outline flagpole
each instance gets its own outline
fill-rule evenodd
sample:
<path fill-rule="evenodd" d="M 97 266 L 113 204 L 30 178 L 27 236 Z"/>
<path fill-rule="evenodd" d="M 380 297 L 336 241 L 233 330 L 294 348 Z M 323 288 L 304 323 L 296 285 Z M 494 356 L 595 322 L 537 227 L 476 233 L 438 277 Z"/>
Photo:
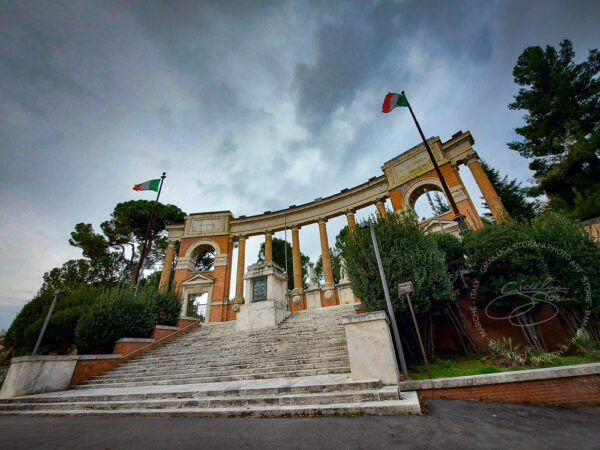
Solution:
<path fill-rule="evenodd" d="M 441 172 L 422 130 L 418 121 L 406 96 L 404 91 L 400 92 L 405 98 L 410 112 L 424 144 L 441 184 L 445 194 L 449 202 L 460 230 L 466 230 L 466 228 L 463 217 L 459 211 L 447 184 Z"/>
<path fill-rule="evenodd" d="M 156 199 L 153 208 L 148 225 L 142 248 L 140 255 L 140 259 L 137 266 L 136 271 L 136 286 L 134 294 L 134 298 L 136 297 L 139 285 L 139 275 L 143 264 L 144 254 L 147 247 L 152 225 L 155 217 L 159 199 L 161 192 L 163 183 L 166 176 L 166 172 L 163 172 L 159 186 Z"/>

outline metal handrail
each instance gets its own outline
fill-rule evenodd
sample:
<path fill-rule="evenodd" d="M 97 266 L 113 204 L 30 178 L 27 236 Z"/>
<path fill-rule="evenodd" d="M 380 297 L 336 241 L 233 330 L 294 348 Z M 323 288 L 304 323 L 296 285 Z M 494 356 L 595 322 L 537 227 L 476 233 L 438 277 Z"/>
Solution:
<path fill-rule="evenodd" d="M 124 359 L 151 346 L 156 344 L 167 338 L 172 336 L 176 333 L 185 331 L 186 329 L 190 328 L 195 325 L 198 326 L 200 322 L 199 320 L 197 323 L 193 323 L 181 328 L 177 331 L 176 331 L 157 340 L 131 352 L 126 355 L 122 356 L 121 360 L 122 359 Z"/>

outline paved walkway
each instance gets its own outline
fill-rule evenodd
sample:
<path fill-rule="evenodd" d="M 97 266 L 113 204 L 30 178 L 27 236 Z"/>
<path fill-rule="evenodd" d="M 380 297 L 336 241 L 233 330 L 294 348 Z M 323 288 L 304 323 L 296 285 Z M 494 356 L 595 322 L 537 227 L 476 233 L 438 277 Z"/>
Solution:
<path fill-rule="evenodd" d="M 205 448 L 366 448 L 370 449 L 383 448 L 423 449 L 428 448 L 543 448 L 547 449 L 560 448 L 600 448 L 600 408 L 581 408 L 575 409 L 447 400 L 428 401 L 429 413 L 423 416 L 359 417 L 340 417 L 293 419 L 208 419 L 186 418 L 112 418 L 88 416 L 73 418 L 49 418 L 0 417 L 0 447 L 7 449 L 55 448 L 126 449 Z"/>

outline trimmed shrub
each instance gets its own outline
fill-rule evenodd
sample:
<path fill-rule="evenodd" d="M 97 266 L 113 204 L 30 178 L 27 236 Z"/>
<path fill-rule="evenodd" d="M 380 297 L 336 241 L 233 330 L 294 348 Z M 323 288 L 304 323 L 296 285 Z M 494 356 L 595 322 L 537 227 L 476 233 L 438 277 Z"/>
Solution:
<path fill-rule="evenodd" d="M 182 300 L 178 295 L 172 292 L 162 294 L 157 297 L 156 310 L 156 325 L 174 325 L 180 316 L 182 305 Z"/>
<path fill-rule="evenodd" d="M 134 337 L 146 338 L 155 326 L 156 314 L 156 303 L 143 297 L 133 298 L 134 290 L 125 290 L 120 292 L 111 292 L 100 297 L 97 302 L 89 311 L 82 315 L 77 325 L 75 336 L 75 343 L 80 354 L 94 352 L 109 353 L 113 351 L 115 341 L 124 337 Z"/>
<path fill-rule="evenodd" d="M 62 294 L 57 302 L 40 349 L 40 353 L 63 353 L 69 349 L 73 341 L 75 327 L 79 316 L 95 302 L 99 294 L 105 292 L 107 288 L 86 286 L 80 287 Z M 15 356 L 31 353 L 44 322 L 54 297 L 54 289 L 43 289 L 32 300 L 27 303 L 17 315 L 10 327 L 5 338 L 5 344 L 7 348 L 11 348 Z M 65 342 L 61 341 L 60 336 L 65 336 Z"/>

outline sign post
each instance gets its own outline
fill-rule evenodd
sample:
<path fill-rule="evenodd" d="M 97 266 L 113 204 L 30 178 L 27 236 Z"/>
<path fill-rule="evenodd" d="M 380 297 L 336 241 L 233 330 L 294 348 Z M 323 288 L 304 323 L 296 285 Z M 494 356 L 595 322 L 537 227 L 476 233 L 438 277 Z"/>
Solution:
<path fill-rule="evenodd" d="M 414 291 L 412 280 L 407 282 L 401 283 L 398 284 L 398 292 L 399 296 L 406 294 L 408 303 L 417 334 L 418 340 L 427 370 L 429 378 L 431 378 L 431 373 L 430 368 L 428 363 L 428 359 L 426 354 L 421 336 L 418 324 L 410 298 L 409 293 Z"/>

